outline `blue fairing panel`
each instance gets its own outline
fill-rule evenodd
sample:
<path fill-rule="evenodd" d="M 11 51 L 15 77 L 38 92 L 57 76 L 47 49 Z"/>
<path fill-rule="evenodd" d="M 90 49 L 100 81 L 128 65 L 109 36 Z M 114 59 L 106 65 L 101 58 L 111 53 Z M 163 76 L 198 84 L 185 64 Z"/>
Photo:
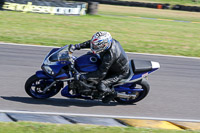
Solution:
<path fill-rule="evenodd" d="M 98 57 L 97 55 L 90 53 L 91 54 L 87 54 L 80 57 L 76 59 L 75 64 L 76 69 L 80 72 L 92 72 L 97 70 L 99 65 L 100 65 L 101 61 Z"/>
<path fill-rule="evenodd" d="M 133 80 L 140 79 L 145 77 L 149 75 L 151 73 L 157 70 L 158 69 L 152 69 L 151 71 L 145 72 L 138 74 L 132 75 L 134 76 L 130 79 Z"/>
<path fill-rule="evenodd" d="M 59 49 L 60 48 L 53 48 L 48 54 L 45 59 L 47 58 L 53 53 Z"/>
<path fill-rule="evenodd" d="M 61 74 L 57 76 L 56 75 L 56 79 L 67 78 L 71 77 L 68 75 L 69 74 L 63 73 Z"/>
<path fill-rule="evenodd" d="M 41 71 L 37 71 L 36 74 L 37 77 L 43 79 L 50 79 L 48 78 L 55 79 L 68 78 L 70 77 L 68 74 L 64 73 L 61 74 L 56 76 L 56 77 L 51 76 L 47 74 L 43 71 L 39 70 Z"/>
<path fill-rule="evenodd" d="M 37 71 L 36 74 L 37 77 L 42 79 L 46 79 L 51 78 L 48 74 L 47 76 L 44 71 Z"/>
<path fill-rule="evenodd" d="M 49 65 L 50 69 L 51 67 L 54 72 L 56 76 L 57 75 L 58 75 L 61 70 L 63 67 L 68 65 L 70 63 L 67 61 L 59 61 L 55 63 L 57 64 L 55 65 Z"/>

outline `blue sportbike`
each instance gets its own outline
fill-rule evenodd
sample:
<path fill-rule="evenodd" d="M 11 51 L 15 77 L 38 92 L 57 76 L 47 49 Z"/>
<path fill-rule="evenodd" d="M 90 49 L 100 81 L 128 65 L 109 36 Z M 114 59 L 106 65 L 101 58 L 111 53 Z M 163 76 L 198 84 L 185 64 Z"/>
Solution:
<path fill-rule="evenodd" d="M 75 75 L 80 74 L 84 74 L 90 72 L 96 71 L 101 63 L 101 59 L 97 55 L 92 53 L 88 53 L 79 57 L 75 57 L 72 53 L 68 52 L 68 45 L 60 48 L 54 48 L 49 52 L 45 58 L 40 70 L 38 71 L 26 81 L 25 86 L 25 90 L 27 94 L 33 98 L 40 99 L 44 99 L 49 98 L 55 95 L 62 89 L 61 94 L 62 96 L 70 98 L 88 99 L 95 100 L 101 100 L 104 96 L 96 90 L 97 81 L 89 80 L 75 80 Z M 139 101 L 146 97 L 150 89 L 150 87 L 147 81 L 147 76 L 151 73 L 155 71 L 160 68 L 160 64 L 158 62 L 139 60 L 129 60 L 130 69 L 129 73 L 126 78 L 122 79 L 117 83 L 111 86 L 111 89 L 116 92 L 117 96 L 113 100 L 121 104 L 131 104 Z"/>

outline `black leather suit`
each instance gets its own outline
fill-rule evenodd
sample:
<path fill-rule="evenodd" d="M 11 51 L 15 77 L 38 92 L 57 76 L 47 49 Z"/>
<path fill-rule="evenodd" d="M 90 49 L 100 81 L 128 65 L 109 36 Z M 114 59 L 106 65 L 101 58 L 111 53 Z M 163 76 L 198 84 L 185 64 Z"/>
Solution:
<path fill-rule="evenodd" d="M 111 47 L 103 52 L 102 51 L 99 55 L 102 61 L 102 62 L 97 71 L 93 72 L 90 72 L 84 75 L 88 79 L 93 79 L 99 81 L 99 85 L 96 87 L 101 91 L 109 91 L 109 87 L 114 84 L 118 82 L 121 79 L 127 76 L 129 72 L 129 63 L 128 58 L 125 52 L 121 46 L 119 42 L 114 39 L 113 39 Z M 75 47 L 78 50 L 84 48 L 90 48 L 90 40 L 80 44 L 76 44 Z"/>

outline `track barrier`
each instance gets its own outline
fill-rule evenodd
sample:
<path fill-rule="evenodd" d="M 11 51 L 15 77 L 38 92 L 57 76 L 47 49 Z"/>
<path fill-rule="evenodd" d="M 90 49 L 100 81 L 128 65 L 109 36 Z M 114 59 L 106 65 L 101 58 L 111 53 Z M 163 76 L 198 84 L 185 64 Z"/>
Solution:
<path fill-rule="evenodd" d="M 152 8 L 161 9 L 165 9 L 180 10 L 185 11 L 200 12 L 200 7 L 198 6 L 192 6 L 176 5 L 171 5 L 167 3 L 166 4 L 158 3 L 146 3 L 142 2 L 128 1 L 111 0 L 110 0 L 72 0 L 74 1 L 89 2 L 97 2 L 101 4 L 119 5 L 123 6 L 127 6 L 142 7 Z"/>
<path fill-rule="evenodd" d="M 4 0 L 4 1 L 1 8 L 4 10 L 18 11 L 25 12 L 29 12 L 40 13 L 56 15 L 85 15 L 86 13 L 86 3 L 76 2 L 71 2 L 55 1 L 51 1 L 29 0 Z"/>
<path fill-rule="evenodd" d="M 49 13 L 55 15 L 53 14 L 60 15 L 85 15 L 86 11 L 86 3 L 88 3 L 88 8 L 87 13 L 92 15 L 97 14 L 98 10 L 98 3 L 101 4 L 106 4 L 115 5 L 126 6 L 143 7 L 161 9 L 168 9 L 184 11 L 199 12 L 200 12 L 200 6 L 196 6 L 174 5 L 157 3 L 148 3 L 140 2 L 128 1 L 108 0 L 73 0 L 71 1 L 75 1 L 78 3 L 66 2 L 66 0 L 53 0 L 55 1 L 47 0 L 0 0 L 0 10 L 11 10 L 27 12 L 28 12 Z M 84 2 L 85 3 L 80 3 L 80 2 Z"/>

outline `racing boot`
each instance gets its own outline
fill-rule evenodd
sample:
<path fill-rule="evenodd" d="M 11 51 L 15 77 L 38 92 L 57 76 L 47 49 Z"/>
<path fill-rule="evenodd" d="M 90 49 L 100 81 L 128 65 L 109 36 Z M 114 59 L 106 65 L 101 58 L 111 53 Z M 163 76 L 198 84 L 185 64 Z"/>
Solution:
<path fill-rule="evenodd" d="M 110 103 L 110 101 L 112 101 L 117 95 L 117 93 L 116 92 L 112 92 L 112 94 L 107 95 L 102 99 L 102 103 Z"/>
<path fill-rule="evenodd" d="M 108 103 L 116 97 L 116 93 L 109 88 L 111 87 L 109 87 L 105 84 L 102 82 L 100 82 L 97 87 L 97 88 L 99 91 L 101 96 L 104 97 L 102 96 L 106 96 L 103 98 L 102 99 L 103 104 L 104 103 Z"/>

